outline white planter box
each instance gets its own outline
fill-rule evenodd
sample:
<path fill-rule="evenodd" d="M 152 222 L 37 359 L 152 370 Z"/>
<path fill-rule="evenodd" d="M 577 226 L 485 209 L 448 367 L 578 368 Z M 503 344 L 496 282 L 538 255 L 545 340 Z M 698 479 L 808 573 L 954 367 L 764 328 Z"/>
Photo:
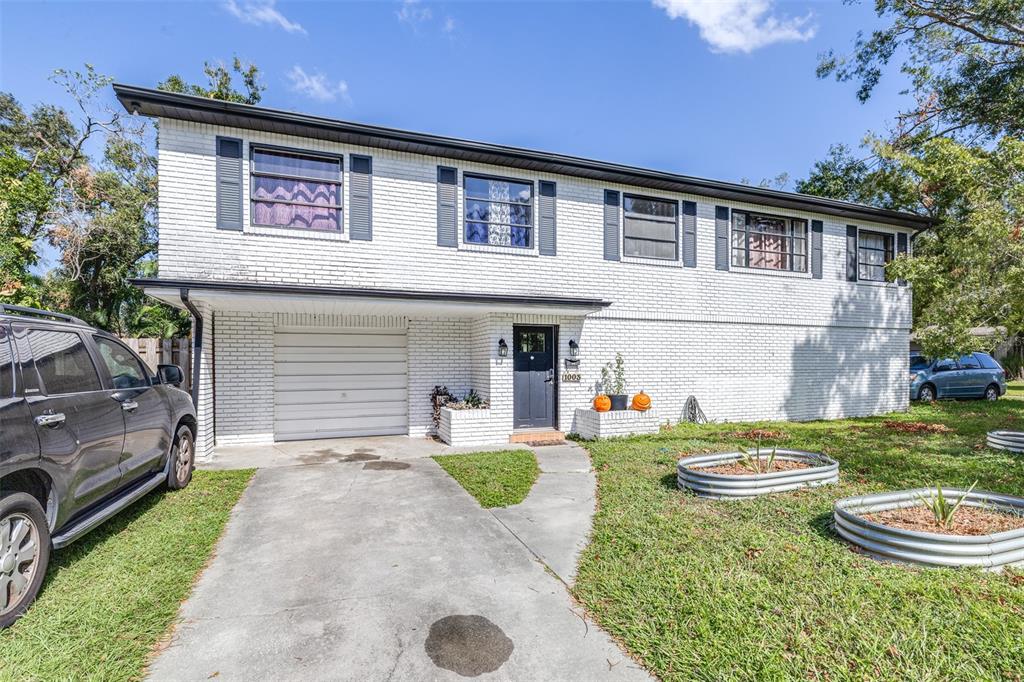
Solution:
<path fill-rule="evenodd" d="M 574 432 L 585 439 L 594 439 L 643 434 L 653 434 L 659 431 L 661 424 L 657 414 L 653 409 L 643 412 L 630 409 L 618 411 L 598 412 L 592 409 L 575 409 L 575 421 Z"/>
<path fill-rule="evenodd" d="M 508 432 L 496 423 L 489 408 L 477 409 L 452 409 L 443 406 L 440 410 L 440 419 L 438 429 L 438 437 L 444 442 L 453 446 L 467 446 L 508 443 Z"/>

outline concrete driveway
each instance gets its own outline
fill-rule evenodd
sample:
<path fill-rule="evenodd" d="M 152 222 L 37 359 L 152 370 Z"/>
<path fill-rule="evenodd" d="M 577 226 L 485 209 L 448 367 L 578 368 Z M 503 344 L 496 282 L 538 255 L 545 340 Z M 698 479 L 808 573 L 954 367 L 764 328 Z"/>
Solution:
<path fill-rule="evenodd" d="M 650 679 L 573 604 L 564 585 L 505 524 L 483 509 L 430 458 L 280 467 L 259 470 L 235 510 L 214 559 L 181 611 L 182 621 L 169 645 L 149 668 L 154 680 L 434 680 L 464 679 L 543 680 Z"/>

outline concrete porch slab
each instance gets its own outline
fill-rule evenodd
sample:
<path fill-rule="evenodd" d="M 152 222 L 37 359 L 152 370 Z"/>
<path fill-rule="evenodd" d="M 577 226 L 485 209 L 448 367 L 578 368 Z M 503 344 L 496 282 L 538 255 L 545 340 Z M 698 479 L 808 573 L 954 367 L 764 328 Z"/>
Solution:
<path fill-rule="evenodd" d="M 223 470 L 249 468 L 260 468 L 369 461 L 380 459 L 389 460 L 399 460 L 429 457 L 436 455 L 527 448 L 522 444 L 507 444 L 483 446 L 452 447 L 426 437 L 390 436 L 377 436 L 280 442 L 270 444 L 219 446 L 215 448 L 212 457 L 197 464 L 200 469 Z"/>

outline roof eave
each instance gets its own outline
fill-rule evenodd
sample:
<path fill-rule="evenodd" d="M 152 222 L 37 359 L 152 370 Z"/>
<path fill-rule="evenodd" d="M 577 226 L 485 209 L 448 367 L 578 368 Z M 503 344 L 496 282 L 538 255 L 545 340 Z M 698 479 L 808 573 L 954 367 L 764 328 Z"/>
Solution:
<path fill-rule="evenodd" d="M 232 102 L 114 83 L 113 87 L 119 102 L 131 113 L 324 139 L 338 142 L 545 172 L 583 177 L 613 183 L 710 196 L 728 200 L 761 203 L 782 208 L 825 213 L 855 220 L 869 220 L 919 229 L 930 227 L 933 222 L 928 216 L 879 208 L 837 200 L 670 173 L 554 153 L 493 144 L 326 118 Z"/>

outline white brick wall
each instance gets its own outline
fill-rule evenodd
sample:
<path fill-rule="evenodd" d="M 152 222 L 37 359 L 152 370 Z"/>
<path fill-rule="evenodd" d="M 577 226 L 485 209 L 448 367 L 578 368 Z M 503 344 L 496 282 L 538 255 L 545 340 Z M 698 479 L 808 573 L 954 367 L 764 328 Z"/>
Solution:
<path fill-rule="evenodd" d="M 594 439 L 643 434 L 653 434 L 658 432 L 662 423 L 657 413 L 653 410 L 641 412 L 630 409 L 617 411 L 600 412 L 587 408 L 575 409 L 574 432 L 586 439 Z"/>
<path fill-rule="evenodd" d="M 273 394 L 274 328 L 273 316 L 268 313 L 234 312 L 216 312 L 215 316 L 216 324 L 215 376 L 216 400 L 217 445 L 273 443 L 274 398 Z"/>
<path fill-rule="evenodd" d="M 447 444 L 455 446 L 474 446 L 507 443 L 510 431 L 502 419 L 496 419 L 490 409 L 478 409 L 456 410 L 442 408 L 437 436 Z"/>
<path fill-rule="evenodd" d="M 513 323 L 559 324 L 559 356 L 566 358 L 570 338 L 579 341 L 582 383 L 560 386 L 559 427 L 572 430 L 575 408 L 588 406 L 602 365 L 623 352 L 631 391 L 646 389 L 663 419 L 678 420 L 687 396 L 696 395 L 709 418 L 723 420 L 766 418 L 812 419 L 867 414 L 905 408 L 910 288 L 891 285 L 845 282 L 845 220 L 831 216 L 691 195 L 638 189 L 638 193 L 697 202 L 697 268 L 640 260 L 612 262 L 602 259 L 603 191 L 632 189 L 568 176 L 539 175 L 506 168 L 172 120 L 161 120 L 159 146 L 160 277 L 503 294 L 580 296 L 611 300 L 611 307 L 585 318 L 491 313 L 474 319 L 408 319 L 410 434 L 431 432 L 429 393 L 435 384 L 444 384 L 459 395 L 472 387 L 492 402 L 492 419 L 512 430 L 512 361 L 496 358 L 497 339 L 504 337 L 511 346 Z M 347 228 L 340 238 L 288 230 L 255 229 L 247 224 L 243 233 L 215 229 L 214 138 L 219 134 L 298 148 L 373 155 L 373 242 L 347 241 Z M 459 249 L 436 247 L 436 165 L 455 165 L 461 170 L 557 182 L 558 256 L 544 257 L 529 251 L 459 245 Z M 716 204 L 824 221 L 823 277 L 746 270 L 717 271 L 714 266 L 714 212 Z M 225 323 L 218 372 L 217 434 L 228 442 L 265 439 L 272 416 L 272 396 L 247 411 L 230 404 L 243 398 L 233 364 L 267 357 L 263 349 L 246 348 L 242 337 L 252 331 L 263 341 L 273 325 L 247 331 L 238 317 L 218 316 L 217 327 Z M 273 383 L 261 375 L 243 380 L 248 389 Z M 857 221 L 862 228 L 893 231 L 889 226 Z"/>

